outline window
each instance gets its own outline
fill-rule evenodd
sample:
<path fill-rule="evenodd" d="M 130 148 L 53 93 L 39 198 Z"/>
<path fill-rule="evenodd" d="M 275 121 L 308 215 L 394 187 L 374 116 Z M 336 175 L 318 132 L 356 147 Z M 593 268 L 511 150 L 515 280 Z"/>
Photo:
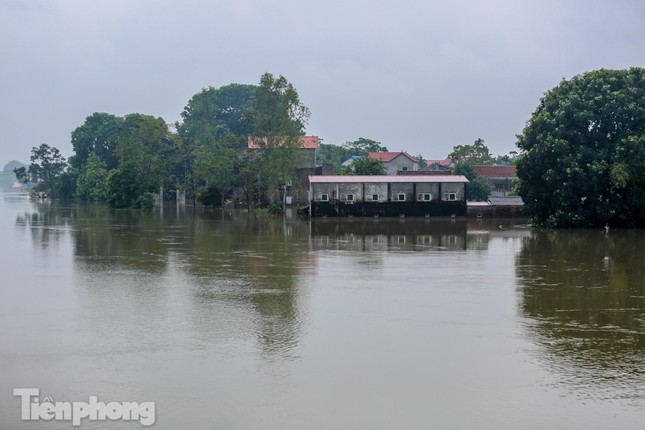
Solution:
<path fill-rule="evenodd" d="M 457 200 L 457 196 L 456 193 L 445 193 L 444 196 L 444 200 L 449 201 L 453 201 Z"/>
<path fill-rule="evenodd" d="M 329 201 L 329 194 L 321 194 L 320 199 L 321 201 L 325 202 Z"/>
<path fill-rule="evenodd" d="M 419 193 L 417 196 L 417 200 L 420 201 L 431 201 L 432 199 L 432 195 L 429 193 Z"/>
<path fill-rule="evenodd" d="M 396 201 L 405 201 L 405 194 L 403 193 L 396 193 L 398 194 L 393 194 L 393 200 Z"/>
<path fill-rule="evenodd" d="M 379 194 L 373 194 L 372 197 L 372 201 L 379 201 L 379 196 L 380 198 Z"/>
<path fill-rule="evenodd" d="M 408 169 L 408 167 L 406 166 L 402 166 L 401 170 L 403 171 L 407 171 Z"/>
<path fill-rule="evenodd" d="M 351 202 L 355 201 L 354 200 L 354 195 L 352 194 L 347 194 L 346 197 L 346 201 Z"/>

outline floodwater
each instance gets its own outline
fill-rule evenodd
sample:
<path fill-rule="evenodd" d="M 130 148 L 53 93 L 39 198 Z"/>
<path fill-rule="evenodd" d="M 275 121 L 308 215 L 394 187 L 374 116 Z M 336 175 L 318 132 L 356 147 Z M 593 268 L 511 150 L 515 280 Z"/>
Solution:
<path fill-rule="evenodd" d="M 35 204 L 23 196 L 0 195 L 1 284 L 0 296 L 0 429 L 72 429 L 71 421 L 21 421 L 21 398 L 13 395 L 14 388 L 39 388 L 41 402 L 87 402 L 91 395 L 104 402 L 155 402 L 155 429 L 608 429 L 642 429 L 645 421 L 645 232 L 636 230 L 534 232 L 512 220 L 285 220 L 224 211 L 196 211 L 169 207 L 149 213 L 112 210 L 103 206 Z M 84 421 L 83 428 L 144 429 L 139 421 Z"/>

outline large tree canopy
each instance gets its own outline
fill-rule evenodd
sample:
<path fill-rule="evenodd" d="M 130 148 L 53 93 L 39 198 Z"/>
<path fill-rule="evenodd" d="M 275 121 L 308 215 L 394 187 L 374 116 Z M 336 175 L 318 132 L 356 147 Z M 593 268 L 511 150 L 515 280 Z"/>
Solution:
<path fill-rule="evenodd" d="M 388 152 L 388 148 L 384 146 L 380 142 L 365 138 L 360 137 L 355 141 L 347 142 L 343 144 L 343 148 L 347 149 L 351 155 L 367 156 L 371 152 Z"/>
<path fill-rule="evenodd" d="M 489 148 L 485 144 L 483 139 L 477 138 L 472 145 L 458 145 L 453 147 L 453 151 L 449 154 L 449 158 L 451 158 L 454 163 L 467 163 L 473 165 L 492 165 L 494 161 L 493 157 L 491 156 Z"/>
<path fill-rule="evenodd" d="M 82 125 L 76 128 L 72 133 L 72 144 L 74 149 L 75 155 L 71 157 L 69 161 L 72 166 L 79 169 L 83 167 L 92 153 L 96 154 L 101 162 L 105 164 L 105 167 L 109 170 L 117 166 L 118 162 L 114 153 L 116 149 L 123 126 L 123 119 L 112 114 L 96 112 L 87 117 Z"/>
<path fill-rule="evenodd" d="M 251 110 L 257 89 L 256 85 L 236 84 L 231 84 L 219 88 L 209 87 L 194 95 L 189 101 L 182 114 L 183 122 L 178 125 L 178 132 L 181 137 L 192 139 L 212 148 L 217 141 L 231 134 L 245 136 L 252 133 L 254 125 Z"/>
<path fill-rule="evenodd" d="M 545 94 L 517 141 L 517 145 L 522 151 L 517 166 L 518 190 L 536 224 L 555 227 L 566 226 L 603 226 L 607 223 L 618 226 L 645 226 L 645 114 L 645 68 L 632 68 L 627 70 L 597 70 L 563 81 Z"/>

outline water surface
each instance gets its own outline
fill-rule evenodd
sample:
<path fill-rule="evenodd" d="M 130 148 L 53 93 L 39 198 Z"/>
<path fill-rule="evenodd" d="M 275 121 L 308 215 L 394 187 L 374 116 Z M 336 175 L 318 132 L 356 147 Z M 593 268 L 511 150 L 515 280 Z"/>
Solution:
<path fill-rule="evenodd" d="M 571 429 L 642 428 L 645 412 L 645 236 L 642 231 L 533 231 L 510 220 L 285 220 L 224 211 L 156 210 L 152 213 L 118 211 L 95 205 L 36 204 L 22 197 L 4 195 L 0 200 L 1 282 L 0 299 L 0 428 L 71 428 L 71 424 L 52 421 L 21 422 L 19 398 L 11 396 L 15 387 L 34 387 L 57 401 L 86 401 L 91 394 L 105 401 L 156 401 L 157 429 L 230 429 Z M 142 428 L 137 422 L 84 422 L 84 428 Z"/>

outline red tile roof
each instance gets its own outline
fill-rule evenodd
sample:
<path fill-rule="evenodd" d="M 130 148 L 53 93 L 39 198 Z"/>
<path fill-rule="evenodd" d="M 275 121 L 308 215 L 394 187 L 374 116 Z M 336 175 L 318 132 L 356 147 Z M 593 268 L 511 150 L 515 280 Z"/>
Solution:
<path fill-rule="evenodd" d="M 450 166 L 452 162 L 451 158 L 448 157 L 448 158 L 441 160 L 425 160 L 427 166 L 428 165 L 429 166 L 434 164 L 444 166 Z"/>
<path fill-rule="evenodd" d="M 511 165 L 509 166 L 494 166 L 478 165 L 472 166 L 477 174 L 477 175 L 487 177 L 516 177 L 516 167 Z"/>
<path fill-rule="evenodd" d="M 300 139 L 300 149 L 315 149 L 319 148 L 319 140 L 318 136 L 302 136 Z M 254 137 L 248 136 L 248 149 L 257 149 L 261 147 L 260 142 L 262 142 L 266 145 L 268 141 L 267 137 Z"/>
<path fill-rule="evenodd" d="M 407 153 L 402 151 L 398 152 L 371 152 L 368 154 L 368 158 L 377 160 L 385 163 L 390 162 L 401 154 L 413 161 L 413 162 L 418 163 L 418 160 Z"/>

